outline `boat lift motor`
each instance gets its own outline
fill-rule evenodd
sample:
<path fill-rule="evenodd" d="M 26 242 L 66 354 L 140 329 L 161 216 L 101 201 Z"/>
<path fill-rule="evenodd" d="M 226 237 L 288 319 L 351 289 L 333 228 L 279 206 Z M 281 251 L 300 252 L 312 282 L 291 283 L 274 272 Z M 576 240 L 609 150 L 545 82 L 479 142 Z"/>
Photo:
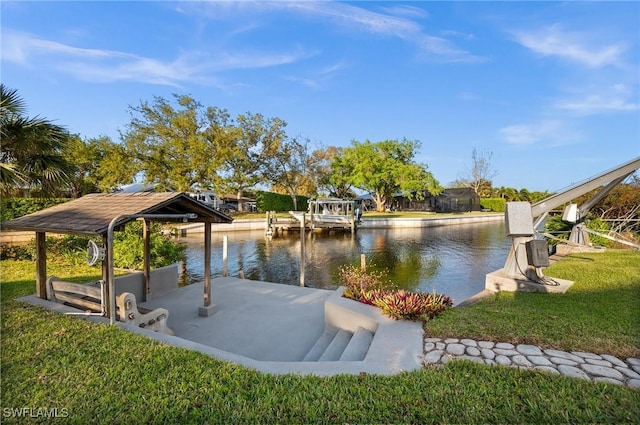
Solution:
<path fill-rule="evenodd" d="M 506 234 L 512 238 L 512 248 L 506 262 L 504 270 L 504 275 L 517 279 L 522 279 L 540 283 L 545 283 L 540 268 L 549 266 L 549 258 L 547 242 L 541 239 L 534 239 L 535 230 L 534 229 L 531 207 L 530 202 L 506 202 L 505 217 Z"/>

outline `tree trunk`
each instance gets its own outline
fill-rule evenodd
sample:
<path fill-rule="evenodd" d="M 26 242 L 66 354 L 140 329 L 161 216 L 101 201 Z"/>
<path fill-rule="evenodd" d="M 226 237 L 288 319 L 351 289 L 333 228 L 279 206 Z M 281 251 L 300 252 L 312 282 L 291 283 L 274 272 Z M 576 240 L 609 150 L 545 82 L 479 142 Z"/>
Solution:
<path fill-rule="evenodd" d="M 386 202 L 386 198 L 382 195 L 376 193 L 375 197 L 376 207 L 377 212 L 385 212 Z"/>
<path fill-rule="evenodd" d="M 241 187 L 238 189 L 237 196 L 237 204 L 238 208 L 237 210 L 238 212 L 242 212 L 243 211 L 243 207 L 241 199 L 243 194 L 243 191 Z"/>

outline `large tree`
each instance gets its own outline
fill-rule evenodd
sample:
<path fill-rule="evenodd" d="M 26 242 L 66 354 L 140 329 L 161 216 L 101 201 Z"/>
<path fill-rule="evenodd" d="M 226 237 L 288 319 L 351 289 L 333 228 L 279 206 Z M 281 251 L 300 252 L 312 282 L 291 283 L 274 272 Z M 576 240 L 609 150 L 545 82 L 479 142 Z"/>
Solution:
<path fill-rule="evenodd" d="M 351 176 L 351 170 L 347 168 L 342 160 L 343 148 L 331 146 L 324 151 L 325 163 L 322 165 L 327 168 L 321 181 L 321 188 L 327 191 L 330 196 L 345 199 L 354 198 L 356 195 L 353 189 L 353 184 Z"/>
<path fill-rule="evenodd" d="M 221 111 L 215 108 L 210 108 L 205 111 L 200 103 L 185 95 L 175 95 L 176 107 L 163 97 L 155 97 L 153 103 L 142 102 L 139 106 L 129 106 L 132 118 L 127 130 L 122 136 L 135 161 L 136 169 L 143 173 L 146 183 L 154 183 L 162 190 L 172 189 L 179 191 L 189 191 L 196 183 L 201 187 L 217 187 L 220 183 L 220 177 L 217 172 L 222 165 L 222 158 L 217 145 L 224 145 L 224 139 L 233 136 L 224 125 L 225 119 L 218 117 Z"/>
<path fill-rule="evenodd" d="M 266 161 L 274 155 L 281 143 L 286 137 L 284 128 L 288 124 L 278 118 L 265 119 L 261 114 L 254 114 L 248 113 L 238 116 L 235 124 L 231 121 L 228 113 L 224 110 L 211 109 L 212 116 L 211 121 L 216 123 L 219 131 L 226 129 L 228 137 L 220 137 L 216 138 L 219 142 L 217 147 L 224 162 L 224 185 L 226 189 L 234 190 L 237 195 L 238 205 L 238 210 L 242 211 L 241 199 L 245 190 L 252 188 L 260 181 Z"/>
<path fill-rule="evenodd" d="M 264 179 L 272 183 L 272 190 L 276 190 L 281 189 L 291 196 L 295 210 L 297 208 L 297 195 L 310 195 L 313 187 L 313 182 L 312 175 L 317 159 L 311 153 L 310 141 L 307 138 L 295 137 L 293 138 L 288 138 L 279 143 L 266 163 L 263 172 Z"/>
<path fill-rule="evenodd" d="M 38 116 L 29 118 L 26 114 L 26 104 L 16 91 L 7 88 L 4 84 L 0 84 L 0 189 L 6 194 L 20 187 L 40 190 L 45 194 L 57 193 L 66 186 L 72 167 L 65 157 L 69 134 L 64 128 Z"/>
<path fill-rule="evenodd" d="M 109 137 L 103 136 L 86 140 L 82 140 L 77 134 L 70 138 L 68 157 L 75 166 L 74 172 L 70 180 L 70 186 L 72 193 L 76 196 L 81 196 L 87 193 L 98 191 L 105 192 L 111 191 L 123 184 L 131 183 L 135 176 L 136 172 L 132 157 L 122 144 L 113 142 Z"/>
<path fill-rule="evenodd" d="M 342 168 L 350 173 L 353 185 L 372 194 L 379 212 L 385 211 L 387 204 L 397 191 L 410 198 L 415 197 L 422 200 L 424 190 L 436 196 L 442 189 L 439 183 L 428 170 L 427 165 L 414 162 L 415 154 L 421 144 L 417 141 L 410 141 L 404 138 L 402 141 L 396 140 L 387 140 L 374 143 L 368 140 L 364 142 L 352 141 L 351 146 L 344 149 L 340 161 Z"/>

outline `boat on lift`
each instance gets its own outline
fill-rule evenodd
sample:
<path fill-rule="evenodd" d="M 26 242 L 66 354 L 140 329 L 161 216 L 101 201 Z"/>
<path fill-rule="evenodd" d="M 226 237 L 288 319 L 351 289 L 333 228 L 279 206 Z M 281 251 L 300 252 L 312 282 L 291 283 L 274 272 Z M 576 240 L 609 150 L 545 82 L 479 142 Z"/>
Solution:
<path fill-rule="evenodd" d="M 317 228 L 336 228 L 349 229 L 355 231 L 357 222 L 355 214 L 355 201 L 336 198 L 320 198 L 316 199 L 312 199 L 308 201 L 308 212 L 300 211 L 289 211 L 289 214 L 302 224 L 304 219 L 305 226 L 310 226 L 312 229 Z"/>

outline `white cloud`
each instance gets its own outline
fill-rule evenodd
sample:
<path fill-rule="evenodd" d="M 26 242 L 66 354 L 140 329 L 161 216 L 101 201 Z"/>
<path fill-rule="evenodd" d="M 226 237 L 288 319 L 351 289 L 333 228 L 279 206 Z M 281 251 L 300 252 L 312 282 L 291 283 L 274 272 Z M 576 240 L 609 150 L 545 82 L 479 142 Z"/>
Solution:
<path fill-rule="evenodd" d="M 30 58 L 41 55 L 65 55 L 73 57 L 83 57 L 89 59 L 97 59 L 120 58 L 132 57 L 134 56 L 116 52 L 105 50 L 77 48 L 60 43 L 39 38 L 23 33 L 16 32 L 6 29 L 4 29 L 2 39 L 2 59 L 7 61 L 19 63 L 24 65 L 28 63 Z"/>
<path fill-rule="evenodd" d="M 621 84 L 615 84 L 597 92 L 570 99 L 562 100 L 555 103 L 555 108 L 566 110 L 583 115 L 590 115 L 599 113 L 635 111 L 640 109 L 640 106 L 633 94 L 633 92 L 628 86 Z"/>
<path fill-rule="evenodd" d="M 570 144 L 574 143 L 580 140 L 580 134 L 568 128 L 562 122 L 553 120 L 548 120 L 535 123 L 519 124 L 512 125 L 501 128 L 499 132 L 503 140 L 510 144 L 517 145 L 530 145 L 542 143 L 546 146 L 554 146 Z"/>
<path fill-rule="evenodd" d="M 183 54 L 172 60 L 165 61 L 124 52 L 105 50 L 80 48 L 40 38 L 27 34 L 3 29 L 1 60 L 17 63 L 26 66 L 47 66 L 60 72 L 71 74 L 80 80 L 98 82 L 125 81 L 136 81 L 145 83 L 177 86 L 186 81 L 194 81 L 204 84 L 215 84 L 215 79 L 211 74 L 223 70 L 272 67 L 296 62 L 314 55 L 314 52 L 305 52 L 299 48 L 294 51 L 279 53 L 247 52 L 221 53 L 193 53 Z"/>
<path fill-rule="evenodd" d="M 392 5 L 394 6 L 382 7 L 379 9 L 385 12 L 392 15 L 405 17 L 410 18 L 428 18 L 429 16 L 428 12 L 423 9 L 414 6 L 404 5 Z"/>
<path fill-rule="evenodd" d="M 237 18 L 241 14 L 254 16 L 270 12 L 289 12 L 301 15 L 353 31 L 365 32 L 382 36 L 395 37 L 416 45 L 420 50 L 423 58 L 434 58 L 441 61 L 462 62 L 477 62 L 484 59 L 458 48 L 449 40 L 424 33 L 422 26 L 408 18 L 423 18 L 429 15 L 424 10 L 411 6 L 380 8 L 384 13 L 378 13 L 353 5 L 330 1 L 274 1 L 252 2 L 243 1 L 231 2 L 220 2 L 214 1 L 205 3 L 195 2 L 183 4 L 180 10 L 186 14 L 189 10 L 195 14 L 204 15 L 211 19 L 216 20 Z"/>
<path fill-rule="evenodd" d="M 577 112 L 583 114 L 593 114 L 601 112 L 614 111 L 632 111 L 640 109 L 638 103 L 631 103 L 626 100 L 628 99 L 609 97 L 605 97 L 598 95 L 593 95 L 585 98 L 572 101 L 567 101 L 559 102 L 556 106 L 559 108 Z"/>
<path fill-rule="evenodd" d="M 624 43 L 612 43 L 606 44 L 598 40 L 594 40 L 590 34 L 564 31 L 558 24 L 535 31 L 518 31 L 513 33 L 517 42 L 535 52 L 547 56 L 555 56 L 570 60 L 594 68 L 610 65 L 619 65 L 622 61 L 622 56 L 625 51 Z"/>
<path fill-rule="evenodd" d="M 335 74 L 348 66 L 343 62 L 336 62 L 338 63 L 326 66 L 318 70 L 315 70 L 311 76 L 302 77 L 298 76 L 285 76 L 284 79 L 292 82 L 299 83 L 310 88 L 318 90 L 325 88 Z"/>

